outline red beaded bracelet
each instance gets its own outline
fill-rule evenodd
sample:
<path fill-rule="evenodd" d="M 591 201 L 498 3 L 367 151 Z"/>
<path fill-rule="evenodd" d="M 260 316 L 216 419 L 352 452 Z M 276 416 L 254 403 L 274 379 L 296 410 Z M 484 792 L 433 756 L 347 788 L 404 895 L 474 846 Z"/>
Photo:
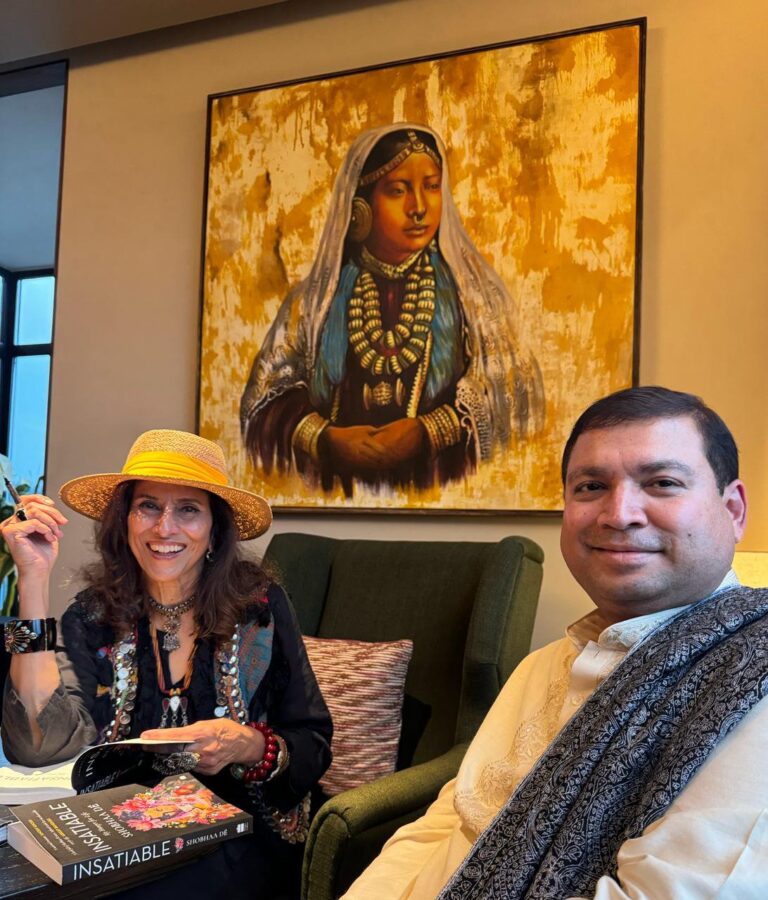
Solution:
<path fill-rule="evenodd" d="M 261 732 L 264 737 L 265 743 L 264 753 L 260 762 L 253 766 L 244 767 L 242 779 L 246 784 L 265 781 L 276 767 L 278 760 L 278 741 L 272 728 L 264 722 L 247 722 L 249 726 Z"/>

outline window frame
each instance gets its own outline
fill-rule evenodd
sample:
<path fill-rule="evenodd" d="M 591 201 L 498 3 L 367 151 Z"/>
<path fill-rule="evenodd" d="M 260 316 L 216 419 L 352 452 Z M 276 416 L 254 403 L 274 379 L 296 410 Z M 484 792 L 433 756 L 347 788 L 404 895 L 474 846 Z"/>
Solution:
<path fill-rule="evenodd" d="M 47 473 L 53 361 L 55 315 L 56 305 L 56 277 L 54 268 L 50 267 L 22 270 L 8 270 L 0 265 L 0 277 L 2 277 L 2 312 L 0 316 L 0 453 L 9 456 L 11 385 L 14 360 L 19 357 L 48 355 L 50 359 L 46 412 L 44 459 L 41 490 L 44 490 Z M 19 283 L 25 280 L 40 277 L 54 277 L 54 285 L 51 336 L 50 342 L 31 344 L 16 344 L 14 338 L 18 311 Z M 30 490 L 34 489 L 36 485 L 30 485 Z"/>

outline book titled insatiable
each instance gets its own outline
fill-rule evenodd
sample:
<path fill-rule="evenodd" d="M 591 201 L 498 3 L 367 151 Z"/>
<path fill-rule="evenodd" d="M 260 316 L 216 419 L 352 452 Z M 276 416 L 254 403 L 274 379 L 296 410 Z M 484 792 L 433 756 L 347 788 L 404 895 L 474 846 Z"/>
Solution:
<path fill-rule="evenodd" d="M 253 817 L 218 797 L 191 775 L 186 774 L 166 778 L 152 789 L 134 784 L 61 799 L 28 804 L 12 810 L 18 820 L 8 825 L 8 843 L 57 883 L 64 884 L 133 867 L 170 861 L 182 854 L 191 856 L 212 844 L 251 833 Z"/>

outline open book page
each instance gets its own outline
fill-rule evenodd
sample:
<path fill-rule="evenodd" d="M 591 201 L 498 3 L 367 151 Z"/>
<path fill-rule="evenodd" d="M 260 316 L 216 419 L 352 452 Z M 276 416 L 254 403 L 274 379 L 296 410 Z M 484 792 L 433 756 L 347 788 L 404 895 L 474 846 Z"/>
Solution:
<path fill-rule="evenodd" d="M 124 773 L 133 777 L 150 768 L 151 756 L 147 757 L 140 773 L 134 771 L 137 759 L 141 760 L 144 751 L 160 754 L 167 754 L 183 750 L 188 741 L 151 741 L 139 738 L 135 738 L 93 748 L 86 748 L 78 758 L 54 765 L 35 769 L 9 763 L 0 749 L 0 804 L 10 805 L 36 802 L 70 796 L 76 793 L 72 780 L 74 765 L 79 758 L 78 773 L 84 772 L 106 757 L 106 767 L 111 777 L 101 787 L 105 787 L 117 782 L 120 769 L 130 760 L 130 771 Z M 82 790 L 84 786 L 78 778 L 78 787 Z M 95 777 L 89 773 L 89 783 Z M 121 748 L 125 748 L 125 752 L 121 754 Z"/>
<path fill-rule="evenodd" d="M 72 786 L 72 772 L 74 760 L 37 769 L 11 764 L 1 754 L 0 759 L 0 804 L 9 805 L 36 802 L 75 795 L 75 791 Z"/>

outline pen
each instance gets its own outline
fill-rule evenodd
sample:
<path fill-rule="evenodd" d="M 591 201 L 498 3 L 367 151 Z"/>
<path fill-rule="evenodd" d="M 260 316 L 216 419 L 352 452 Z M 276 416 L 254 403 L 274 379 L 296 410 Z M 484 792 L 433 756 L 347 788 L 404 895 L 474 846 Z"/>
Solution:
<path fill-rule="evenodd" d="M 20 496 L 11 482 L 5 474 L 3 478 L 6 488 L 10 494 L 16 506 L 15 516 L 21 521 L 26 521 L 27 517 L 22 504 Z"/>

